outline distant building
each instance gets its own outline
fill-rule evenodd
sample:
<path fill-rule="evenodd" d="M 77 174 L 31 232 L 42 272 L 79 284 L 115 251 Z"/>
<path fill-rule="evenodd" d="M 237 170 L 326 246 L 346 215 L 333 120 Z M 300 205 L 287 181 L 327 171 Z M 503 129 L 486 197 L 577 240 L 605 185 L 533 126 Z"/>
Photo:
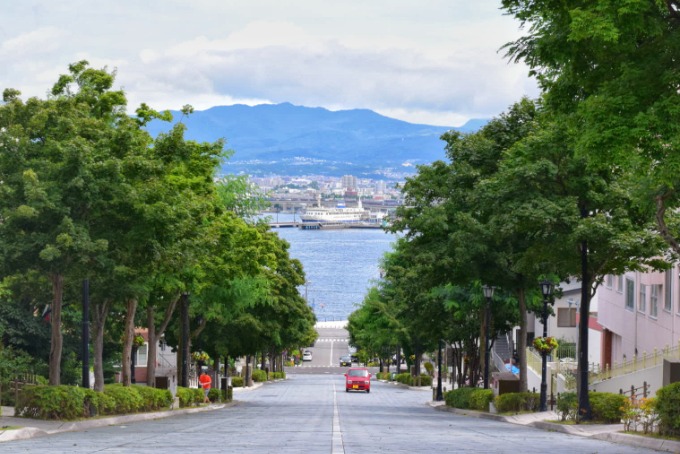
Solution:
<path fill-rule="evenodd" d="M 341 180 L 341 184 L 343 188 L 344 188 L 348 191 L 355 191 L 358 185 L 357 183 L 357 179 L 355 176 L 349 175 L 344 175 Z"/>

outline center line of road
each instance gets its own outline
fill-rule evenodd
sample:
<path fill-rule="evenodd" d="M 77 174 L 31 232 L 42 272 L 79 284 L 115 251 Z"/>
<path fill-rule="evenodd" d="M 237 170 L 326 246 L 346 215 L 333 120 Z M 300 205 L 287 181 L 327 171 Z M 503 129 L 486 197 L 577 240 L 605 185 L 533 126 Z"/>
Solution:
<path fill-rule="evenodd" d="M 337 395 L 336 386 L 337 385 L 333 384 L 333 402 L 334 408 L 333 412 L 332 435 L 332 447 L 331 454 L 344 454 L 344 445 L 342 439 L 342 434 L 340 429 L 339 416 L 337 402 Z"/>
<path fill-rule="evenodd" d="M 329 364 L 331 366 L 333 366 L 333 352 L 334 342 L 332 339 L 331 341 L 330 355 Z"/>

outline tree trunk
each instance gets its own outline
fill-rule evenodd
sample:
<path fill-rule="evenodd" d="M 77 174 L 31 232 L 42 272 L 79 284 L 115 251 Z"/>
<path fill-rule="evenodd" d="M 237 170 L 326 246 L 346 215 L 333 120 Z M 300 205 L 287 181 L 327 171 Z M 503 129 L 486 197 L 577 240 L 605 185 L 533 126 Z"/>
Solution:
<path fill-rule="evenodd" d="M 396 352 L 396 373 L 399 374 L 401 373 L 401 346 L 399 345 L 397 345 Z"/>
<path fill-rule="evenodd" d="M 95 304 L 92 312 L 93 324 L 93 337 L 94 383 L 94 391 L 103 392 L 104 386 L 103 357 L 103 352 L 104 336 L 106 320 L 110 307 L 111 302 L 107 300 L 100 304 Z"/>
<path fill-rule="evenodd" d="M 126 301 L 126 313 L 124 323 L 123 351 L 122 354 L 122 382 L 123 386 L 131 386 L 131 365 L 132 345 L 134 337 L 134 333 L 135 323 L 134 323 L 136 311 L 138 303 L 137 299 L 133 298 Z"/>
<path fill-rule="evenodd" d="M 589 369 L 588 362 L 588 331 L 591 291 L 591 278 L 588 266 L 588 258 L 587 241 L 581 242 L 581 269 L 582 277 L 581 300 L 579 326 L 579 346 L 577 366 L 577 391 L 579 406 L 579 419 L 588 421 L 592 419 L 592 413 L 589 401 L 588 376 Z M 584 216 L 584 210 L 582 210 L 582 216 Z"/>
<path fill-rule="evenodd" d="M 247 355 L 246 358 L 246 369 L 244 381 L 246 387 L 249 387 L 253 385 L 252 381 L 252 377 L 251 364 L 252 359 L 251 355 Z"/>
<path fill-rule="evenodd" d="M 520 289 L 518 292 L 518 296 L 520 316 L 520 326 L 516 347 L 519 360 L 518 366 L 520 371 L 519 384 L 520 392 L 528 392 L 528 382 L 527 359 L 526 352 L 527 328 L 528 322 L 527 317 L 526 294 L 525 289 Z"/>
<path fill-rule="evenodd" d="M 158 342 L 157 339 L 155 323 L 155 310 L 152 304 L 148 304 L 147 309 L 147 337 L 148 341 L 147 354 L 147 372 L 146 383 L 148 387 L 156 387 L 156 374 Z"/>
<path fill-rule="evenodd" d="M 154 305 L 150 303 L 147 307 L 148 346 L 147 367 L 147 386 L 155 387 L 155 380 L 158 351 L 158 341 L 165 332 L 174 312 L 180 296 L 176 296 L 166 308 L 163 320 L 157 330 L 155 324 L 155 309 Z"/>
<path fill-rule="evenodd" d="M 49 384 L 55 386 L 60 385 L 61 364 L 61 360 L 63 344 L 63 338 L 61 330 L 61 318 L 64 280 L 63 275 L 58 273 L 50 275 L 50 279 L 52 286 L 52 298 L 51 317 L 51 343 L 49 361 Z"/>

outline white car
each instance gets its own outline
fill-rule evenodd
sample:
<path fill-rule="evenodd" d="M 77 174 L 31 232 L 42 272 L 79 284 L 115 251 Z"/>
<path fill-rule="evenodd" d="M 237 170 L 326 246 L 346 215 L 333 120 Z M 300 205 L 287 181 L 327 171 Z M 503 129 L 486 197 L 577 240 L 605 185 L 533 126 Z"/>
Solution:
<path fill-rule="evenodd" d="M 312 352 L 310 351 L 304 351 L 303 353 L 302 360 L 305 361 L 312 361 Z"/>

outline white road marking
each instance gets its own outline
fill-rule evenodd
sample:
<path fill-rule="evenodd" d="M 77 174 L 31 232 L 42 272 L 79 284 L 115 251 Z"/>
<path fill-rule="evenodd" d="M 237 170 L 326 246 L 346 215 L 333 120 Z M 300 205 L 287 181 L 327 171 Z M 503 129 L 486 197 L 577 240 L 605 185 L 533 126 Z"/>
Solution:
<path fill-rule="evenodd" d="M 335 342 L 331 341 L 330 357 L 329 361 L 329 365 L 332 366 L 333 364 L 333 351 L 334 343 Z"/>
<path fill-rule="evenodd" d="M 334 400 L 333 398 L 334 407 L 332 429 L 332 447 L 331 454 L 344 454 L 344 446 L 342 438 L 342 433 L 340 429 L 338 406 L 337 405 L 337 393 L 336 386 L 337 385 L 333 384 L 333 392 Z"/>

